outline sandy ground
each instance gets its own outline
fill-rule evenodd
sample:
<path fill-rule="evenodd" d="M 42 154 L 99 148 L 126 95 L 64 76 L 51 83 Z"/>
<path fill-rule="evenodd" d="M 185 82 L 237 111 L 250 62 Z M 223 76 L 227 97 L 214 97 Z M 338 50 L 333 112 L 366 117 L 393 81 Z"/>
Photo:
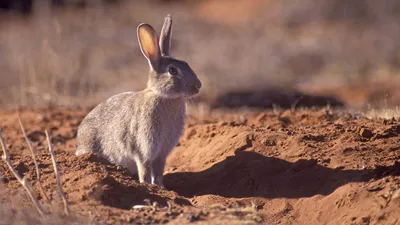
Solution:
<path fill-rule="evenodd" d="M 0 111 L 0 121 L 13 163 L 19 173 L 30 179 L 38 197 L 47 211 L 53 212 L 51 221 L 40 219 L 20 185 L 9 171 L 4 162 L 0 162 L 0 174 L 2 179 L 0 217 L 5 218 L 0 224 L 54 223 L 57 219 L 65 223 L 89 223 L 114 224 L 118 223 L 151 224 L 167 223 L 172 224 L 328 224 L 400 224 L 400 120 L 371 120 L 350 114 L 335 112 L 326 109 L 286 111 L 214 110 L 210 115 L 189 116 L 184 133 L 178 145 L 168 159 L 164 180 L 166 190 L 153 185 L 138 184 L 137 177 L 132 177 L 125 169 L 108 163 L 94 155 L 74 156 L 77 126 L 88 111 L 87 109 L 56 109 L 22 110 L 21 117 L 37 155 L 43 187 L 53 201 L 48 205 L 39 190 L 32 160 L 20 129 L 15 111 Z M 71 208 L 72 216 L 62 216 L 62 207 L 57 194 L 53 170 L 44 135 L 44 129 L 50 130 L 62 178 L 62 184 Z M 132 206 L 146 204 L 152 206 L 133 210 Z"/>

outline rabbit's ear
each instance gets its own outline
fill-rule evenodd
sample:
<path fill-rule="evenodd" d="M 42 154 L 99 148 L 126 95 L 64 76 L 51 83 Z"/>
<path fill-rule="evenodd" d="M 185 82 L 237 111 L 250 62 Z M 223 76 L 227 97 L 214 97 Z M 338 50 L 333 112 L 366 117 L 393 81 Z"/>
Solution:
<path fill-rule="evenodd" d="M 171 15 L 168 14 L 165 18 L 164 21 L 160 36 L 160 43 L 159 43 L 162 55 L 170 55 L 171 38 L 172 30 L 172 19 Z"/>
<path fill-rule="evenodd" d="M 158 71 L 160 63 L 161 55 L 160 50 L 158 44 L 158 40 L 157 35 L 154 29 L 148 24 L 140 24 L 137 29 L 137 33 L 140 46 L 141 50 L 143 54 L 149 62 L 152 67 L 155 71 Z"/>

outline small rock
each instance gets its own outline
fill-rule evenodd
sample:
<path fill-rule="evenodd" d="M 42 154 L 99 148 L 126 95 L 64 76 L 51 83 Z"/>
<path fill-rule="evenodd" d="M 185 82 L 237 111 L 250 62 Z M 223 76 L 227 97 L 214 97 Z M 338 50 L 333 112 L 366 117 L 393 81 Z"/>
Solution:
<path fill-rule="evenodd" d="M 287 126 L 291 123 L 291 122 L 290 118 L 286 117 L 280 117 L 277 119 L 281 122 L 282 126 L 286 127 Z"/>
<path fill-rule="evenodd" d="M 276 145 L 276 141 L 274 140 L 270 140 L 266 138 L 261 141 L 263 145 L 268 146 L 275 146 Z"/>
<path fill-rule="evenodd" d="M 361 219 L 364 224 L 369 224 L 371 219 L 369 216 L 367 217 L 362 217 Z"/>
<path fill-rule="evenodd" d="M 334 127 L 337 129 L 342 129 L 343 127 L 343 125 L 341 124 L 334 124 Z"/>
<path fill-rule="evenodd" d="M 345 153 L 349 152 L 354 151 L 354 148 L 350 147 L 347 147 L 343 149 L 342 152 Z"/>
<path fill-rule="evenodd" d="M 294 208 L 293 207 L 290 203 L 286 202 L 284 208 L 283 207 L 282 213 L 286 215 L 287 214 L 288 214 L 292 211 L 293 211 Z"/>
<path fill-rule="evenodd" d="M 374 192 L 378 191 L 383 190 L 383 187 L 378 186 L 374 186 L 374 187 L 367 188 L 367 191 L 370 192 Z"/>
<path fill-rule="evenodd" d="M 329 158 L 325 158 L 327 159 L 323 159 L 322 162 L 325 163 L 330 163 L 331 161 L 331 159 Z"/>
<path fill-rule="evenodd" d="M 239 124 L 234 121 L 233 121 L 228 124 L 232 127 L 240 126 L 239 125 Z"/>
<path fill-rule="evenodd" d="M 189 222 L 194 222 L 199 220 L 200 219 L 199 216 L 195 215 L 187 215 L 186 217 Z"/>
<path fill-rule="evenodd" d="M 317 148 L 315 145 L 308 143 L 306 146 L 310 148 Z"/>
<path fill-rule="evenodd" d="M 399 147 L 395 146 L 397 147 L 390 147 L 388 150 L 388 152 L 392 152 L 395 151 L 400 150 L 400 145 Z"/>
<path fill-rule="evenodd" d="M 224 121 L 220 122 L 218 124 L 220 127 L 228 125 L 228 122 Z"/>
<path fill-rule="evenodd" d="M 361 128 L 359 133 L 360 135 L 361 136 L 365 138 L 372 138 L 374 134 L 373 133 L 371 130 L 365 128 Z"/>

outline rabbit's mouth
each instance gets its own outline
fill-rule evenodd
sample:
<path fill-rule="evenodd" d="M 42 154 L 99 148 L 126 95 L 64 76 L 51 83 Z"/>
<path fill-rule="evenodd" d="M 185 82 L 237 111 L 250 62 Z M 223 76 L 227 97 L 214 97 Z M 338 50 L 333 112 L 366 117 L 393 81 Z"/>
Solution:
<path fill-rule="evenodd" d="M 184 95 L 185 98 L 189 98 L 193 97 L 199 93 L 201 86 L 199 85 L 191 85 L 187 87 L 185 92 Z"/>

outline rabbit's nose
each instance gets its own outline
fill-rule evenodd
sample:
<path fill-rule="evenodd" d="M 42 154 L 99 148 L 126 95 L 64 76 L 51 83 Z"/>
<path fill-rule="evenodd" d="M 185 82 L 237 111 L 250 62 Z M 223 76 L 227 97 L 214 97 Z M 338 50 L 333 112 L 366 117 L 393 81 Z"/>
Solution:
<path fill-rule="evenodd" d="M 200 89 L 197 85 L 192 85 L 191 88 L 191 92 L 194 93 L 198 93 Z"/>
<path fill-rule="evenodd" d="M 201 83 L 200 85 L 198 84 L 195 84 L 188 86 L 188 91 L 193 94 L 199 93 L 200 87 L 201 89 Z"/>
<path fill-rule="evenodd" d="M 196 89 L 200 90 L 201 86 L 202 88 L 202 83 L 199 81 L 194 85 Z"/>

